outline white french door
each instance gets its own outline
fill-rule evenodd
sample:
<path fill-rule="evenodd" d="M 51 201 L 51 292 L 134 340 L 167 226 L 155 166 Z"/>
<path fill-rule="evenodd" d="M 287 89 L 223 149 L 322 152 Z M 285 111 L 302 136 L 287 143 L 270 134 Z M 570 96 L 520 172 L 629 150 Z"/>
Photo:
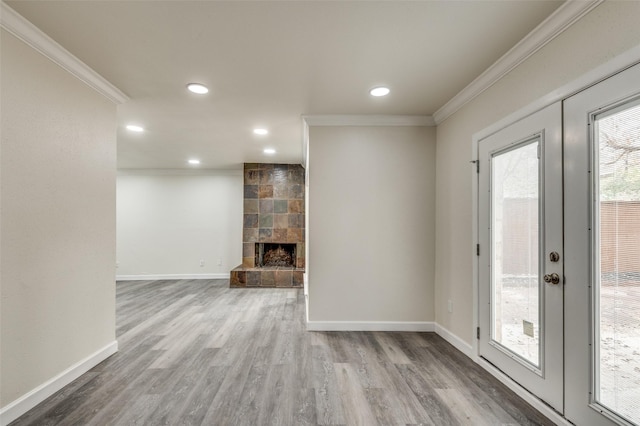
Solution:
<path fill-rule="evenodd" d="M 564 103 L 565 187 L 565 251 L 566 291 L 565 320 L 566 417 L 578 425 L 640 424 L 640 65 L 636 65 L 567 99 Z"/>
<path fill-rule="evenodd" d="M 479 355 L 497 367 L 559 412 L 563 412 L 563 317 L 562 165 L 561 104 L 556 103 L 478 142 L 479 180 L 479 313 L 480 317 Z"/>
<path fill-rule="evenodd" d="M 636 65 L 478 141 L 477 152 L 480 169 L 478 176 L 479 306 L 479 356 L 492 364 L 573 423 L 580 426 L 640 425 L 640 65 Z"/>

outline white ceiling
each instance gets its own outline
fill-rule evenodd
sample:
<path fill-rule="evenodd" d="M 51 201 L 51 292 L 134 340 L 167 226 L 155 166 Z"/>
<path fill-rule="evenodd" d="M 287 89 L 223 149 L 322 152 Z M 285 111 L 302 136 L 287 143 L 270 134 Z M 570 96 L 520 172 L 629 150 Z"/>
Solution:
<path fill-rule="evenodd" d="M 131 98 L 118 107 L 118 167 L 123 168 L 188 168 L 188 158 L 200 158 L 200 168 L 236 169 L 244 162 L 300 163 L 302 159 L 302 115 L 335 114 L 432 115 L 554 11 L 561 1 L 307 1 L 40 1 L 19 0 L 6 3 Z M 185 90 L 188 82 L 202 82 L 210 88 L 209 95 L 197 96 Z M 367 91 L 376 85 L 387 85 L 393 91 L 385 98 L 372 98 Z M 147 129 L 143 134 L 132 134 L 123 128 L 129 123 L 139 123 Z M 252 134 L 253 127 L 268 127 L 269 135 L 261 137 Z M 268 146 L 278 150 L 276 156 L 265 156 L 261 151 Z"/>

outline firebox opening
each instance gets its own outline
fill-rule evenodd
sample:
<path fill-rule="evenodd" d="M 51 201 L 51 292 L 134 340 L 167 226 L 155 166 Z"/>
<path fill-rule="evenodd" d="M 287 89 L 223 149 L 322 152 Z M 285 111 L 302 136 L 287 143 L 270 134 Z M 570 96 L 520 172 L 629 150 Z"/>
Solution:
<path fill-rule="evenodd" d="M 286 243 L 256 243 L 256 266 L 259 267 L 275 266 L 280 267 L 295 267 L 296 263 L 296 244 Z"/>

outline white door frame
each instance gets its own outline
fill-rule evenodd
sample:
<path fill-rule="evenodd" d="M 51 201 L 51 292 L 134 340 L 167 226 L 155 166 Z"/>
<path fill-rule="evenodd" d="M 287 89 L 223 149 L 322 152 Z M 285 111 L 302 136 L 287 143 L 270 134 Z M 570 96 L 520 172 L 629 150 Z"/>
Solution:
<path fill-rule="evenodd" d="M 479 181 L 476 166 L 479 157 L 478 152 L 478 145 L 479 141 L 516 122 L 554 103 L 565 99 L 640 62 L 640 44 L 619 55 L 607 62 L 584 74 L 573 81 L 551 92 L 489 126 L 479 131 L 472 136 L 472 157 L 470 161 L 470 176 L 472 187 L 472 227 L 473 243 L 469 250 L 469 254 L 472 258 L 473 274 L 473 319 L 472 336 L 476 337 L 476 331 L 479 325 L 479 264 L 476 249 L 479 228 L 478 217 L 478 185 Z M 483 360 L 478 354 L 478 340 L 474 338 L 472 342 L 471 358 L 518 395 L 548 418 L 560 425 L 572 426 L 566 419 L 489 363 Z"/>

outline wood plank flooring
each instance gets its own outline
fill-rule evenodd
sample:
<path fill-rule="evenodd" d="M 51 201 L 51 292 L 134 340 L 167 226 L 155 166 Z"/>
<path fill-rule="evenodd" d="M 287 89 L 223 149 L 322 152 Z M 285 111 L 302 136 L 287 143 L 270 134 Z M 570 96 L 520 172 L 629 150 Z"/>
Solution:
<path fill-rule="evenodd" d="M 382 332 L 306 332 L 304 294 L 300 289 L 230 289 L 228 280 L 181 280 L 177 281 L 133 281 L 117 283 L 117 324 L 118 352 L 17 420 L 11 425 L 383 425 L 548 425 L 552 424 L 504 386 L 434 333 Z"/>

